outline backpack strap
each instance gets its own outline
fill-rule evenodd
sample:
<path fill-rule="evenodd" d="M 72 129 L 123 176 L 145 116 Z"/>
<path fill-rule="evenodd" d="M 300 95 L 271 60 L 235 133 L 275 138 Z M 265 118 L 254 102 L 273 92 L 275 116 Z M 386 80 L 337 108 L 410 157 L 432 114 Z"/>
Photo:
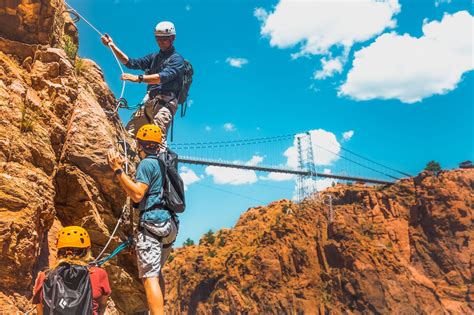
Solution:
<path fill-rule="evenodd" d="M 53 287 L 52 298 L 52 302 L 53 302 L 50 308 L 50 310 L 49 314 L 52 315 L 54 314 L 55 309 L 55 305 L 54 301 L 56 300 L 57 290 L 56 291 L 57 284 L 56 286 L 58 279 L 59 275 L 56 273 L 55 272 L 53 279 Z"/>
<path fill-rule="evenodd" d="M 145 157 L 145 159 L 150 158 L 158 161 L 161 173 L 162 178 L 162 182 L 160 192 L 150 193 L 148 189 L 146 193 L 145 192 L 144 198 L 148 199 L 149 196 L 154 195 L 160 195 L 160 200 L 162 199 L 163 195 L 166 176 L 165 171 L 166 173 L 166 166 L 164 162 L 158 157 L 160 156 L 153 155 L 149 155 Z M 160 209 L 162 209 L 158 207 L 163 204 L 160 203 L 150 208 L 146 209 L 145 209 L 141 212 L 140 216 L 145 212 L 153 210 Z M 166 147 L 166 154 L 168 150 Z M 160 153 L 158 154 L 162 154 L 164 153 Z"/>
<path fill-rule="evenodd" d="M 183 118 L 185 116 L 188 103 L 188 102 L 187 98 L 186 100 L 183 105 L 182 103 L 181 106 L 181 118 Z"/>

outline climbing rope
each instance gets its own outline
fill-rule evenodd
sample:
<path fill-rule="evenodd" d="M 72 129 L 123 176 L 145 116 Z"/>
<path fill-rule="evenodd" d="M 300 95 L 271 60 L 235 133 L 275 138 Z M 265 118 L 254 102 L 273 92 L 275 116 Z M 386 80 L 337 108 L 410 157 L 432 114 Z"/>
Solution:
<path fill-rule="evenodd" d="M 96 263 L 97 265 L 100 261 L 104 261 L 101 264 L 118 254 L 123 249 L 131 244 L 131 242 L 127 241 L 127 245 L 119 251 L 115 250 L 113 256 L 111 257 L 112 254 L 108 256 L 102 260 L 99 260 L 105 252 L 115 235 L 121 223 L 122 223 L 126 208 L 130 201 L 130 197 L 127 197 L 127 200 L 122 209 L 122 211 L 113 231 L 105 245 L 102 250 L 92 263 Z M 125 91 L 126 81 L 122 81 L 122 86 L 120 96 L 116 101 L 116 105 L 113 111 L 104 111 L 108 114 L 115 115 L 119 108 L 133 109 L 128 106 L 127 100 L 123 97 Z M 87 24 L 102 38 L 105 35 L 100 31 L 73 7 L 65 1 L 66 6 L 71 10 L 65 11 L 76 15 L 75 23 L 81 19 Z M 125 135 L 126 131 L 121 123 L 120 125 L 121 137 L 120 141 L 123 146 L 125 161 L 125 172 L 128 176 L 129 170 L 129 164 L 127 143 Z M 110 44 L 108 46 L 112 53 L 114 57 L 122 75 L 124 74 L 124 70 L 120 61 L 114 52 Z M 141 104 L 134 107 L 138 108 Z M 117 248 L 121 248 L 120 246 Z"/>
<path fill-rule="evenodd" d="M 112 111 L 106 111 L 106 113 L 114 115 L 118 110 L 120 108 L 128 108 L 128 106 L 127 102 L 125 98 L 123 98 L 124 93 L 126 84 L 125 80 L 122 81 L 122 86 L 120 96 L 117 100 L 115 109 Z M 96 32 L 98 33 L 101 38 L 105 35 L 101 32 L 68 3 L 65 1 L 66 6 L 71 10 L 69 10 L 65 11 L 70 13 L 73 12 L 73 14 L 77 17 L 81 19 L 87 24 Z M 110 45 L 108 45 L 114 57 L 121 72 L 121 74 L 124 74 L 123 68 L 121 63 Z M 78 18 L 73 20 L 78 21 Z"/>
<path fill-rule="evenodd" d="M 24 313 L 23 314 L 23 315 L 27 315 L 31 313 L 36 310 L 36 306 L 32 306 L 34 307 L 32 308 L 26 312 Z"/>
<path fill-rule="evenodd" d="M 91 265 L 101 266 L 108 261 L 114 257 L 122 251 L 128 247 L 133 244 L 133 239 L 130 235 L 127 240 L 123 242 L 110 254 L 106 257 L 100 260 L 97 260 L 97 259 L 93 262 L 91 262 Z"/>

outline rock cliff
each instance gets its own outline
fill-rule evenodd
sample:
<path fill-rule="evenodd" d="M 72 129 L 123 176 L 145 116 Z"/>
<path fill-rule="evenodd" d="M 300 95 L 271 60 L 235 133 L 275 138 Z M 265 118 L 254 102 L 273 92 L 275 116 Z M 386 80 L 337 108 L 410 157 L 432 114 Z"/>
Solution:
<path fill-rule="evenodd" d="M 36 274 L 54 259 L 54 248 L 56 233 L 61 226 L 74 224 L 84 226 L 90 233 L 93 240 L 93 252 L 97 255 L 108 239 L 121 213 L 125 198 L 106 162 L 105 153 L 110 148 L 121 149 L 120 140 L 124 139 L 132 146 L 132 141 L 124 134 L 122 125 L 117 116 L 105 113 L 115 108 L 115 98 L 104 81 L 103 73 L 95 63 L 77 56 L 78 35 L 76 29 L 65 9 L 63 1 L 54 0 L 8 0 L 0 2 L 0 246 L 1 250 L 0 259 L 0 314 L 11 314 L 30 309 L 29 299 Z M 113 261 L 107 268 L 114 286 L 113 299 L 117 309 L 129 313 L 144 308 L 144 297 L 141 284 L 137 279 L 133 256 L 129 253 Z M 121 228 L 109 249 L 115 248 L 124 235 Z"/>
<path fill-rule="evenodd" d="M 235 227 L 207 234 L 201 239 L 200 244 L 176 249 L 164 270 L 167 281 L 167 312 L 171 314 L 239 314 L 323 314 L 327 313 L 464 314 L 473 313 L 474 288 L 472 284 L 472 236 L 474 169 L 443 171 L 438 175 L 423 173 L 414 178 L 399 181 L 391 187 L 348 186 L 338 185 L 300 204 L 285 200 L 250 209 L 242 215 Z M 0 314 L 14 314 L 31 310 L 29 300 L 36 273 L 54 261 L 55 234 L 64 225 L 82 225 L 91 232 L 94 254 L 98 254 L 114 229 L 126 199 L 106 163 L 105 154 L 108 148 L 123 149 L 119 142 L 124 139 L 131 147 L 132 141 L 125 134 L 117 116 L 106 114 L 115 107 L 115 97 L 104 82 L 102 71 L 94 62 L 77 56 L 78 33 L 60 0 L 0 0 L 0 265 Z M 133 254 L 126 252 L 114 259 L 107 266 L 113 290 L 109 313 L 132 313 L 145 308 L 145 301 L 142 286 L 138 279 Z M 122 227 L 109 248 L 115 248 L 124 236 Z"/>
<path fill-rule="evenodd" d="M 369 187 L 361 185 L 346 186 L 338 185 L 299 205 L 287 200 L 277 201 L 265 207 L 252 208 L 242 215 L 234 228 L 207 234 L 200 240 L 200 244 L 175 250 L 172 263 L 164 270 L 169 281 L 168 310 L 169 314 L 235 314 L 239 313 L 258 314 L 351 314 L 467 314 L 473 312 L 474 288 L 472 284 L 473 261 L 472 228 L 474 197 L 474 170 L 453 170 L 434 175 L 423 173 L 413 179 L 403 180 L 390 187 Z"/>

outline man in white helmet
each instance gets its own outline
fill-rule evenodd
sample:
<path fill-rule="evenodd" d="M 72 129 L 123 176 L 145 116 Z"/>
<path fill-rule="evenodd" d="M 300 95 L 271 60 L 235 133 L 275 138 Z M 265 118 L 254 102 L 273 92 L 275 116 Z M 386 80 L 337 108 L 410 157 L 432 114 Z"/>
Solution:
<path fill-rule="evenodd" d="M 134 137 L 139 128 L 145 124 L 153 123 L 159 126 L 163 132 L 164 136 L 164 144 L 166 144 L 166 136 L 170 125 L 176 112 L 178 104 L 177 99 L 179 95 L 181 86 L 181 77 L 184 70 L 184 60 L 182 56 L 176 52 L 173 43 L 176 37 L 176 30 L 174 24 L 168 21 L 158 22 L 155 28 L 154 36 L 161 51 L 153 53 L 137 59 L 130 58 L 117 47 L 110 36 L 106 34 L 101 38 L 104 45 L 110 46 L 113 51 L 118 58 L 127 68 L 141 70 L 145 71 L 144 75 L 135 75 L 127 73 L 122 74 L 121 79 L 139 83 L 147 83 L 147 94 L 144 99 L 144 106 L 137 110 L 128 124 L 126 128 Z"/>

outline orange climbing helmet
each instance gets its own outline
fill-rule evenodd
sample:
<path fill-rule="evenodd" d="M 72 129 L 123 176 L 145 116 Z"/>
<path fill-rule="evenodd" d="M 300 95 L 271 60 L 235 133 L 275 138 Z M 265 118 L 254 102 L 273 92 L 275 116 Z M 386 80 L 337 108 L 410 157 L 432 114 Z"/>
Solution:
<path fill-rule="evenodd" d="M 161 128 L 155 125 L 149 124 L 144 124 L 138 131 L 136 137 L 138 139 L 144 141 L 154 142 L 161 143 L 162 139 L 162 133 Z"/>
<path fill-rule="evenodd" d="M 162 139 L 162 133 L 161 128 L 155 125 L 150 124 L 146 124 L 141 127 L 138 131 L 136 135 L 137 141 L 141 147 L 144 152 L 149 155 L 151 154 L 155 154 L 159 151 Z"/>
<path fill-rule="evenodd" d="M 88 232 L 84 228 L 77 226 L 68 226 L 61 229 L 58 234 L 57 249 L 66 248 L 87 248 L 91 246 L 90 238 Z"/>

